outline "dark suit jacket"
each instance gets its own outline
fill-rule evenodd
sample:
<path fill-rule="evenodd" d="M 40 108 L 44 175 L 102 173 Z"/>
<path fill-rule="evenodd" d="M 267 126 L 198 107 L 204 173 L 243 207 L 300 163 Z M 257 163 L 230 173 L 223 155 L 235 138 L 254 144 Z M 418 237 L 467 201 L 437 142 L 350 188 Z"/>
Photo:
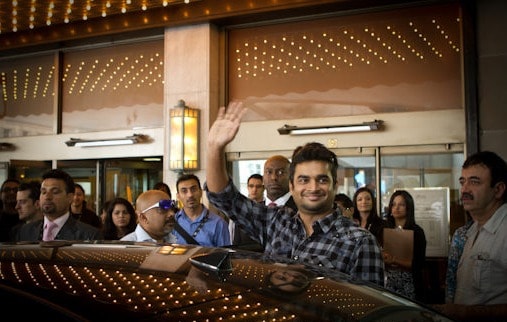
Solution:
<path fill-rule="evenodd" d="M 79 221 L 71 216 L 68 219 L 60 230 L 54 240 L 102 240 L 103 236 L 100 230 L 92 226 Z M 19 229 L 15 237 L 15 241 L 42 241 L 44 219 L 42 219 L 24 225 Z"/>
<path fill-rule="evenodd" d="M 85 207 L 87 206 L 85 204 L 81 214 L 77 214 L 73 213 L 71 209 L 69 207 L 69 211 L 71 215 L 71 216 L 80 221 L 100 229 L 102 225 L 100 219 L 95 212 Z"/>

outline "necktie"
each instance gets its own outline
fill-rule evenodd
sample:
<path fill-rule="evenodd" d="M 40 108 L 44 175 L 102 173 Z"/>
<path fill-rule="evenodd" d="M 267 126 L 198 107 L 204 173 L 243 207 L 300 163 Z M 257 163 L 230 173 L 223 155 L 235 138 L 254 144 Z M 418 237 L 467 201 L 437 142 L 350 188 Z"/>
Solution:
<path fill-rule="evenodd" d="M 274 202 L 272 202 L 268 204 L 269 209 L 270 208 L 274 208 L 277 207 L 277 204 Z"/>
<path fill-rule="evenodd" d="M 55 223 L 50 221 L 48 221 L 44 230 L 43 235 L 43 241 L 49 241 L 54 240 L 55 235 L 54 237 L 53 233 L 54 229 L 58 227 L 59 226 Z"/>

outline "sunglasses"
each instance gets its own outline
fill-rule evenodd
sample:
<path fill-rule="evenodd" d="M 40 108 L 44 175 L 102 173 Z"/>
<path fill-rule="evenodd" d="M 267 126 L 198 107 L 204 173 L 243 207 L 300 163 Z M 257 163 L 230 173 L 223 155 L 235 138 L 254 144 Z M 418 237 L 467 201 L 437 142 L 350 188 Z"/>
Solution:
<path fill-rule="evenodd" d="M 165 211 L 175 208 L 177 208 L 177 201 L 173 200 L 167 200 L 163 199 L 161 200 L 147 208 L 140 212 L 143 213 L 144 213 L 154 208 L 159 208 Z"/>

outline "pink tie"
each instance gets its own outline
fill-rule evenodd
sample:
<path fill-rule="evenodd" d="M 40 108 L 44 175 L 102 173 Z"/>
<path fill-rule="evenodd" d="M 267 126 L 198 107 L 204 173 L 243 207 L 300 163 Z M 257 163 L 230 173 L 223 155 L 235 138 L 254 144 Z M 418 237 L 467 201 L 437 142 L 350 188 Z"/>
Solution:
<path fill-rule="evenodd" d="M 59 226 L 55 223 L 50 221 L 48 221 L 44 230 L 43 237 L 43 241 L 49 241 L 54 240 L 53 230 Z"/>
<path fill-rule="evenodd" d="M 272 202 L 268 204 L 268 207 L 271 208 L 277 207 L 277 204 L 274 202 Z"/>

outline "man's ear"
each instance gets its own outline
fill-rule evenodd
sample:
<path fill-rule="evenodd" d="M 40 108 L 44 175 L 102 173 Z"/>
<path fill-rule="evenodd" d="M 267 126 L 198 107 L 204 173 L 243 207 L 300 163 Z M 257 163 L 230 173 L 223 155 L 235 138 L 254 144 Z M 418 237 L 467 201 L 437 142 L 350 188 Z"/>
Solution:
<path fill-rule="evenodd" d="M 506 192 L 506 183 L 504 182 L 498 182 L 495 186 L 495 195 L 497 199 L 499 199 L 503 200 L 504 196 Z"/>
<path fill-rule="evenodd" d="M 138 222 L 145 222 L 147 221 L 147 217 L 146 214 L 142 213 L 137 213 L 137 216 Z"/>

